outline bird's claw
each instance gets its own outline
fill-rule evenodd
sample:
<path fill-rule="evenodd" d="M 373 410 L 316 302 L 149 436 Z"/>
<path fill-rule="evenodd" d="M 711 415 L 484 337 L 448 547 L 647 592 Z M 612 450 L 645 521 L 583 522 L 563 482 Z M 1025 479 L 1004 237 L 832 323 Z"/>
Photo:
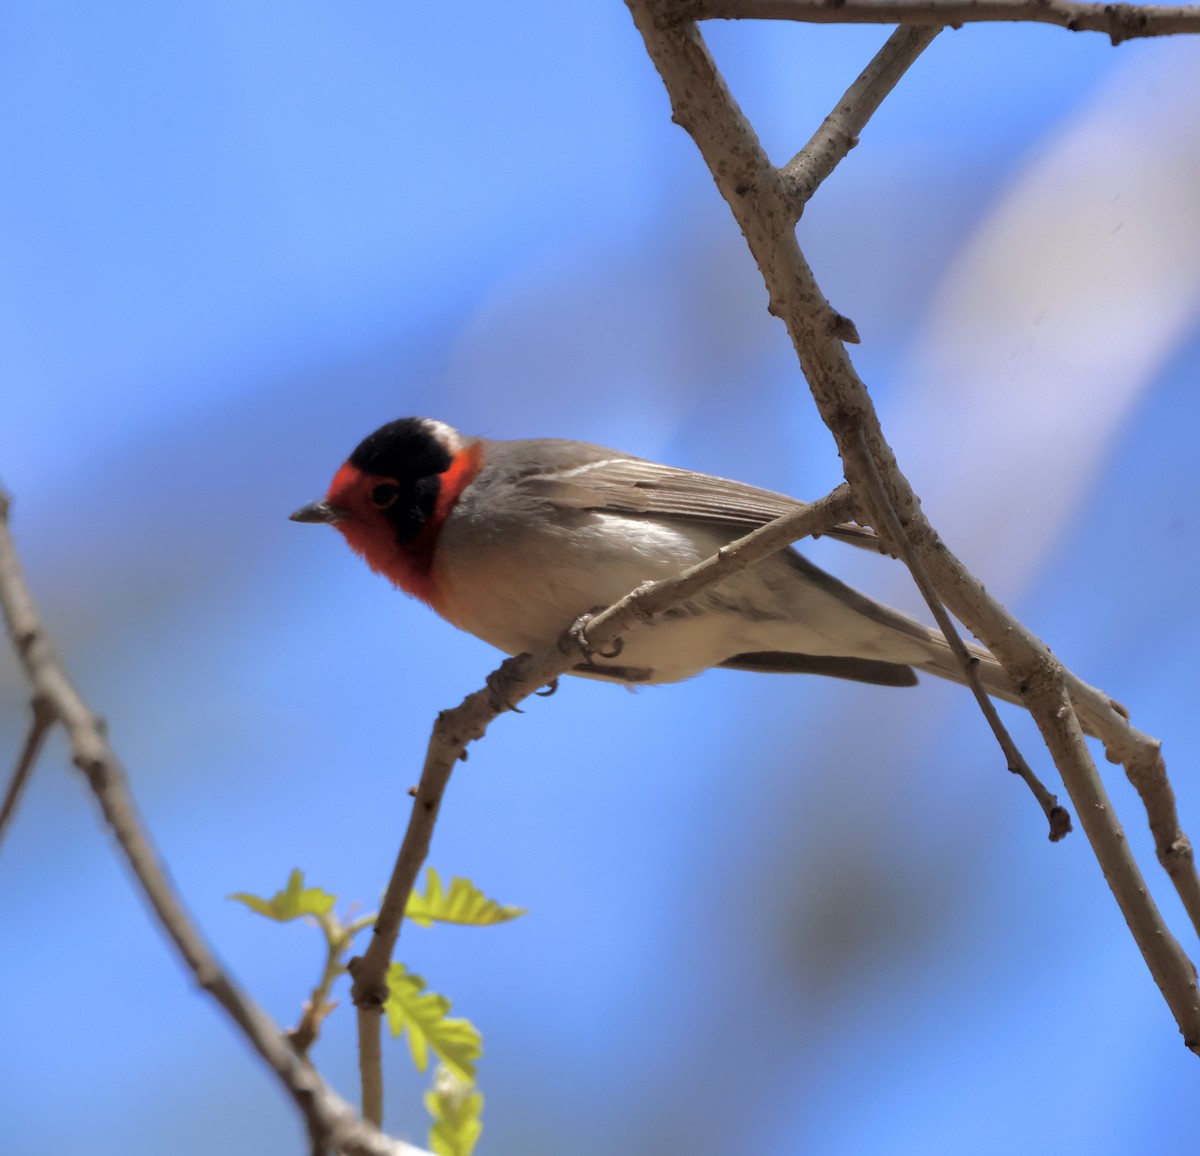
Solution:
<path fill-rule="evenodd" d="M 492 698 L 493 704 L 500 711 L 511 711 L 515 713 L 525 713 L 522 709 L 511 701 L 508 673 L 503 665 L 487 676 L 485 681 Z"/>
<path fill-rule="evenodd" d="M 548 682 L 545 687 L 534 692 L 538 697 L 549 697 L 556 693 L 558 689 L 559 681 L 557 677 Z"/>
<path fill-rule="evenodd" d="M 597 610 L 580 615 L 568 630 L 568 636 L 589 663 L 595 658 L 610 659 L 615 658 L 622 653 L 624 646 L 623 639 L 618 637 L 614 640 L 610 651 L 601 651 L 592 646 L 586 636 L 586 630 L 601 608 Z"/>

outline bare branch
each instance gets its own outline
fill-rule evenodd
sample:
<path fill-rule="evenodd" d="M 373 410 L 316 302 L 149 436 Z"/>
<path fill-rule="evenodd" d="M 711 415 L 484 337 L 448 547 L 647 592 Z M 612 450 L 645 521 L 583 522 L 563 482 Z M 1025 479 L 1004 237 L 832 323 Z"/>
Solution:
<path fill-rule="evenodd" d="M 1195 968 L 1176 939 L 1165 929 L 1153 904 L 1146 902 L 1147 886 L 1128 847 L 1125 836 L 1084 740 L 1061 666 L 1048 654 L 1026 681 L 1026 699 L 1065 783 L 1101 867 L 1150 970 L 1183 1033 L 1186 1046 L 1200 1054 L 1200 1021 Z"/>
<path fill-rule="evenodd" d="M 915 27 L 909 26 L 896 29 L 804 147 L 782 170 L 797 218 L 817 189 L 857 143 L 862 130 L 883 101 L 924 50 L 942 30 L 936 26 Z"/>
<path fill-rule="evenodd" d="M 1160 743 L 1127 725 L 1106 734 L 1106 753 L 1110 761 L 1121 763 L 1147 811 L 1159 861 L 1173 881 L 1195 929 L 1200 935 L 1200 882 L 1196 871 L 1192 844 L 1180 827 L 1174 793 L 1168 780 Z M 1074 702 L 1079 692 L 1068 678 L 1068 687 Z"/>
<path fill-rule="evenodd" d="M 1159 741 L 1133 726 L 1124 707 L 1065 668 L 1062 676 L 1084 732 L 1102 741 L 1108 761 L 1123 766 L 1146 808 L 1158 858 L 1178 892 L 1196 934 L 1200 936 L 1200 884 L 1191 841 L 1181 828 Z M 940 594 L 948 608 L 979 637 L 1010 672 L 1033 668 L 1043 661 L 1057 661 L 1047 646 L 995 600 L 962 563 L 928 527 L 928 539 L 920 554 L 927 561 L 936 552 Z"/>
<path fill-rule="evenodd" d="M 1107 34 L 1114 45 L 1129 39 L 1200 32 L 1200 6 L 1180 5 L 1078 2 L 1074 0 L 683 0 L 677 6 L 679 15 L 691 19 L 764 19 L 828 24 L 876 23 L 952 27 L 975 22 L 1040 22 L 1060 26 L 1071 31 L 1092 31 Z"/>
<path fill-rule="evenodd" d="M 1178 893 L 1196 933 L 1200 936 L 1200 878 L 1197 874 L 1192 844 L 1180 825 L 1173 792 L 1168 781 L 1160 742 L 1133 726 L 1124 707 L 1068 670 L 1063 671 L 1065 684 L 1083 730 L 1102 741 L 1108 761 L 1122 765 L 1145 805 L 1158 857 Z M 939 543 L 945 577 L 942 588 L 947 606 L 979 636 L 1010 671 L 1034 668 L 1043 661 L 1057 661 L 1045 644 L 1014 618 L 972 577 L 963 563 Z"/>
<path fill-rule="evenodd" d="M 838 337 L 834 315 L 797 244 L 787 189 L 727 89 L 694 24 L 680 23 L 678 7 L 649 0 L 626 0 L 670 97 L 674 119 L 693 137 L 743 233 L 762 274 L 770 297 L 770 311 L 785 322 L 821 416 L 836 438 L 848 481 L 868 523 L 877 527 L 888 520 L 881 492 L 923 565 L 937 597 L 992 651 L 1020 689 L 1054 656 L 999 605 L 945 547 L 923 513 L 884 436 L 871 399 Z M 1171 934 L 1148 891 L 1127 884 L 1139 874 L 1118 826 L 1090 821 L 1084 827 L 1133 934 L 1190 1047 L 1200 1049 L 1200 1011 L 1197 1007 L 1195 969 Z M 1082 693 L 1098 734 L 1107 742 L 1127 724 L 1100 692 Z M 1095 793 L 1081 758 L 1073 756 L 1058 764 L 1072 799 L 1091 799 Z M 1044 735 L 1057 734 L 1062 723 L 1043 696 L 1026 701 Z M 1192 869 L 1189 856 L 1175 856 L 1180 874 Z M 1064 674 L 1068 688 L 1077 682 Z M 854 2 L 836 8 L 841 14 Z"/>
<path fill-rule="evenodd" d="M 74 764 L 85 774 L 119 845 L 156 917 L 199 985 L 217 1001 L 280 1080 L 303 1115 L 314 1151 L 337 1151 L 359 1156 L 420 1156 L 420 1150 L 385 1136 L 358 1119 L 350 1105 L 332 1092 L 309 1063 L 296 1055 L 272 1022 L 227 976 L 174 890 L 139 815 L 122 767 L 107 740 L 104 724 L 84 703 L 56 652 L 25 583 L 8 524 L 9 500 L 0 492 L 0 603 L 14 648 L 47 718 L 62 724 L 68 735 Z"/>
<path fill-rule="evenodd" d="M 572 626 L 554 646 L 537 656 L 526 654 L 507 659 L 488 680 L 488 686 L 467 697 L 458 707 L 440 713 L 434 725 L 411 815 L 374 928 L 372 941 L 362 956 L 350 961 L 349 969 L 354 978 L 352 996 L 359 1011 L 360 1065 L 378 1049 L 369 1039 L 378 1036 L 380 1014 L 387 996 L 386 974 L 411 892 L 428 852 L 441 803 L 454 765 L 466 756 L 466 746 L 482 737 L 493 720 L 573 667 L 578 662 L 580 638 Z M 848 490 L 844 485 L 818 501 L 752 532 L 674 578 L 642 586 L 587 622 L 582 632 L 586 645 L 595 651 L 606 651 L 629 630 L 804 537 L 825 532 L 856 515 Z"/>

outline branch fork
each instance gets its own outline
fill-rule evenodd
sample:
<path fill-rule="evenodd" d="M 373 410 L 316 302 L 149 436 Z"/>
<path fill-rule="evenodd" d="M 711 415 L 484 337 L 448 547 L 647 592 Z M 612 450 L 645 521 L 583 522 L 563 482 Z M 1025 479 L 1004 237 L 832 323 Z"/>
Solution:
<path fill-rule="evenodd" d="M 868 95 L 893 71 L 903 72 L 924 46 L 895 32 L 838 108 L 840 124 L 828 124 L 779 176 L 726 86 L 694 24 L 679 21 L 677 10 L 655 0 L 626 0 L 670 98 L 673 118 L 691 135 L 740 228 L 763 277 L 772 313 L 785 323 L 820 414 L 836 440 L 848 481 L 868 523 L 888 528 L 917 582 L 928 587 L 931 606 L 939 603 L 978 636 L 1024 690 L 1023 699 L 1042 732 L 1125 919 L 1189 1047 L 1198 1048 L 1200 1025 L 1195 969 L 1163 921 L 1111 810 L 1082 736 L 1085 729 L 1098 736 L 1147 789 L 1144 796 L 1159 855 L 1200 934 L 1200 880 L 1185 847 L 1191 847 L 1180 829 L 1158 750 L 1115 709 L 1111 700 L 1060 667 L 1046 646 L 1001 607 L 933 531 L 884 436 L 873 402 L 836 333 L 825 323 L 830 309 L 798 244 L 794 227 L 797 201 L 810 196 L 850 140 L 858 137 L 872 110 Z M 735 17 L 788 18 L 826 22 L 895 21 L 936 26 L 968 19 L 1073 20 L 1075 27 L 1114 31 L 1114 21 L 1129 17 L 1121 5 L 1074 4 L 1067 0 L 974 0 L 960 5 L 947 0 L 890 3 L 886 0 L 843 0 L 836 5 L 788 0 L 697 0 L 689 10 L 698 18 Z M 1135 10 L 1146 34 L 1200 30 L 1200 8 Z M 1095 821 L 1096 807 L 1104 807 L 1108 822 Z M 741 195 L 747 183 L 756 187 L 754 199 Z"/>

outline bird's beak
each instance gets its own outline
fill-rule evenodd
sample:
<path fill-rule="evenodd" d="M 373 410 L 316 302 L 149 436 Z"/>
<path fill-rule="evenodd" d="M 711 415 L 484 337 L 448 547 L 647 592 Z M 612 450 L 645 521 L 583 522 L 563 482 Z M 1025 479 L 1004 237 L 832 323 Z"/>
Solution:
<path fill-rule="evenodd" d="M 334 508 L 326 500 L 318 500 L 302 507 L 290 515 L 289 519 L 295 522 L 308 523 L 322 523 L 333 524 L 341 520 L 344 515 L 343 511 Z"/>

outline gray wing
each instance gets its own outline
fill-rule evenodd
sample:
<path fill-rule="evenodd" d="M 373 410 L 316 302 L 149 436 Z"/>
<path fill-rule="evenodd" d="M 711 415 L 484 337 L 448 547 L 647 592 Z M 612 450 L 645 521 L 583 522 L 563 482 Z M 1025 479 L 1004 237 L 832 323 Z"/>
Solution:
<path fill-rule="evenodd" d="M 712 475 L 701 474 L 632 457 L 597 446 L 547 439 L 533 442 L 508 443 L 510 467 L 523 459 L 529 466 L 520 470 L 520 487 L 565 508 L 604 511 L 639 516 L 662 516 L 698 520 L 727 527 L 742 534 L 804 507 L 807 503 L 767 490 Z M 880 541 L 873 532 L 853 524 L 842 524 L 828 531 L 829 535 L 860 547 L 882 552 Z"/>
<path fill-rule="evenodd" d="M 490 443 L 489 456 L 499 475 L 537 497 L 567 508 L 698 520 L 727 529 L 731 538 L 803 507 L 806 503 L 746 484 L 649 462 L 600 447 L 574 442 L 546 439 L 534 441 Z M 940 633 L 863 595 L 817 567 L 795 551 L 787 551 L 788 561 L 810 582 L 865 617 L 927 646 L 930 658 L 912 665 L 961 684 L 966 678 Z M 905 686 L 917 681 L 911 666 L 879 660 L 774 652 L 736 654 L 720 664 L 731 668 L 765 672 L 812 673 L 886 685 Z M 985 649 L 968 645 L 988 693 L 1008 701 L 1021 702 L 1004 671 Z M 830 536 L 884 553 L 877 535 L 856 525 L 844 524 L 829 531 Z M 637 681 L 636 672 L 624 671 L 616 676 L 625 681 Z"/>

